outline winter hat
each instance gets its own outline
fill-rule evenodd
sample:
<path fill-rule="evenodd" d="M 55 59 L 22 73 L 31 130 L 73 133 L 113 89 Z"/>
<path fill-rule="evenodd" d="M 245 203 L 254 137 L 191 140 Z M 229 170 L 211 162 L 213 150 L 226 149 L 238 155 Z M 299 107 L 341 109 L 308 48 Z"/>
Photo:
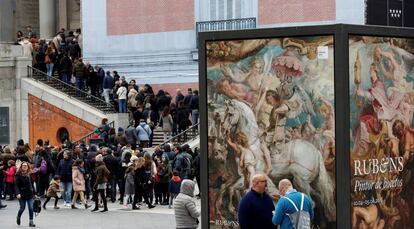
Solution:
<path fill-rule="evenodd" d="M 118 130 L 118 132 L 123 132 L 125 130 L 121 127 L 119 127 Z"/>
<path fill-rule="evenodd" d="M 97 162 L 102 162 L 103 160 L 103 158 L 101 154 L 100 154 L 96 156 L 95 159 Z"/>
<path fill-rule="evenodd" d="M 133 161 L 140 159 L 136 156 L 132 156 L 130 159 L 130 162 L 135 162 Z"/>

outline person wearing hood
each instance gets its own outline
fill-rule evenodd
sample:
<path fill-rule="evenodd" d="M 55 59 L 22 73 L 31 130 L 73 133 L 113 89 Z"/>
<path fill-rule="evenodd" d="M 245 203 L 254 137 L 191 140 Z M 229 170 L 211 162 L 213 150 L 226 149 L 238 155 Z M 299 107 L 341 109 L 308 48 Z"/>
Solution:
<path fill-rule="evenodd" d="M 59 207 L 57 205 L 59 198 L 57 194 L 59 192 L 65 191 L 61 189 L 60 188 L 60 177 L 59 175 L 55 175 L 50 183 L 49 187 L 47 191 L 46 199 L 42 206 L 44 210 L 46 210 L 46 206 L 47 204 L 53 196 L 55 198 L 54 207 L 54 209 L 59 209 Z"/>
<path fill-rule="evenodd" d="M 94 193 L 95 206 L 92 212 L 98 211 L 99 207 L 98 203 L 99 201 L 98 194 L 100 195 L 104 205 L 104 209 L 100 212 L 104 212 L 108 211 L 107 205 L 107 201 L 105 195 L 105 190 L 107 185 L 108 179 L 107 177 L 109 176 L 110 172 L 104 164 L 102 154 L 101 156 L 100 154 L 95 157 L 96 165 L 95 173 L 96 179 L 95 183 L 93 187 Z"/>
<path fill-rule="evenodd" d="M 174 210 L 176 222 L 176 228 L 197 229 L 199 221 L 197 217 L 200 217 L 200 212 L 197 208 L 194 199 L 194 192 L 195 184 L 192 180 L 184 179 L 181 184 L 180 192 L 177 197 L 174 201 Z"/>
<path fill-rule="evenodd" d="M 128 143 L 127 137 L 125 136 L 124 129 L 120 127 L 119 126 L 117 136 L 115 138 L 114 142 L 116 146 L 120 146 L 122 149 L 122 147 L 127 145 Z"/>
<path fill-rule="evenodd" d="M 86 171 L 84 167 L 84 161 L 81 159 L 77 159 L 72 167 L 72 173 L 73 189 L 75 192 L 73 196 L 71 208 L 74 209 L 78 209 L 75 205 L 78 196 L 80 196 L 81 201 L 85 208 L 86 209 L 90 207 L 92 207 L 86 203 L 84 195 L 85 189 L 85 180 L 84 175 Z"/>

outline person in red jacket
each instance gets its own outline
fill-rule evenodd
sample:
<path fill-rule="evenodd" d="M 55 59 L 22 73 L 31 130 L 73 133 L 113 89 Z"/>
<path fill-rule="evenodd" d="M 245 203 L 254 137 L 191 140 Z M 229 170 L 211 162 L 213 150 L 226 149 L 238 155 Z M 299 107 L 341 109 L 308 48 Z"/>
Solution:
<path fill-rule="evenodd" d="M 15 160 L 9 160 L 8 163 L 8 168 L 4 173 L 6 177 L 5 182 L 6 180 L 6 188 L 7 192 L 9 195 L 9 200 L 14 200 L 15 193 L 14 192 L 14 179 L 16 172 Z"/>

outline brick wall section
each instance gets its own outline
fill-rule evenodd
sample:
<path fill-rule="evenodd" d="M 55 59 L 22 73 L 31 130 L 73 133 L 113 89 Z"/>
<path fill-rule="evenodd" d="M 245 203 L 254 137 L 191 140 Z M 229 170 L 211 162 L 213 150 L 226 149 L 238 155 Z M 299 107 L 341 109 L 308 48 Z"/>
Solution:
<path fill-rule="evenodd" d="M 82 137 L 94 130 L 94 125 L 78 118 L 65 111 L 42 100 L 30 94 L 29 94 L 28 98 L 29 120 L 29 143 L 33 150 L 36 143 L 37 139 L 49 139 L 52 145 L 60 145 L 60 141 L 58 143 L 57 132 L 61 127 L 65 127 L 69 131 L 70 140 L 77 140 Z"/>
<path fill-rule="evenodd" d="M 258 20 L 259 25 L 283 23 L 304 22 L 334 20 L 336 19 L 336 11 L 335 0 L 268 0 L 258 0 L 259 7 Z"/>
<path fill-rule="evenodd" d="M 107 35 L 115 35 L 136 34 L 187 30 L 193 30 L 195 22 L 194 15 L 194 0 L 107 0 Z"/>

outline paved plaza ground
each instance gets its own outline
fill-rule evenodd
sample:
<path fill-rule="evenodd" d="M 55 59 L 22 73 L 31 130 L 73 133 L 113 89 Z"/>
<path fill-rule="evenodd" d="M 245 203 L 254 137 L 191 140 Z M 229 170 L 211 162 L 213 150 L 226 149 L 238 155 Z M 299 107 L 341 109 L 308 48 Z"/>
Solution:
<path fill-rule="evenodd" d="M 68 207 L 63 207 L 63 202 L 61 199 L 58 205 L 61 209 L 57 210 L 53 210 L 53 198 L 48 204 L 48 209 L 41 212 L 35 219 L 36 228 L 53 229 L 51 228 L 68 229 L 116 229 L 127 229 L 131 228 L 138 229 L 175 229 L 175 224 L 174 211 L 166 206 L 157 206 L 151 210 L 144 206 L 139 210 L 132 210 L 126 209 L 117 202 L 113 203 L 109 202 L 108 205 L 109 211 L 104 213 L 97 212 L 92 214 L 91 209 L 85 210 L 80 204 L 78 210 L 73 210 Z M 6 209 L 0 209 L 0 229 L 19 228 L 28 228 L 28 213 L 27 208 L 23 215 L 21 226 L 17 226 L 16 221 L 16 217 L 18 209 L 18 200 L 2 202 L 8 205 Z M 200 200 L 195 201 L 200 210 Z M 44 199 L 41 200 L 43 204 Z"/>

